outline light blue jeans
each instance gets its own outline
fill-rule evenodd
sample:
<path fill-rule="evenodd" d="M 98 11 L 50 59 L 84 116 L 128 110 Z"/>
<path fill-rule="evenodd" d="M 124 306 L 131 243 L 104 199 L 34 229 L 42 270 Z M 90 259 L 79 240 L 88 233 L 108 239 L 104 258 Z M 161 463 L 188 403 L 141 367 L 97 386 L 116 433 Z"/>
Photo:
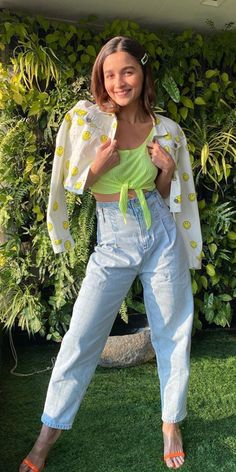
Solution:
<path fill-rule="evenodd" d="M 186 402 L 189 374 L 189 364 L 193 308 L 193 301 L 190 277 L 183 240 L 176 227 L 174 220 L 162 198 L 156 190 L 145 194 L 152 218 L 152 227 L 147 231 L 138 198 L 128 200 L 127 221 L 126 225 L 116 202 L 97 203 L 98 230 L 97 231 L 98 243 L 89 261 L 85 277 L 75 304 L 69 329 L 64 337 L 49 384 L 42 422 L 50 427 L 60 429 L 70 429 L 86 390 L 94 372 L 120 306 L 136 276 L 139 275 L 143 286 L 145 306 L 151 332 L 151 339 L 156 354 L 160 384 L 162 411 L 162 421 L 170 423 L 180 422 L 186 415 Z"/>

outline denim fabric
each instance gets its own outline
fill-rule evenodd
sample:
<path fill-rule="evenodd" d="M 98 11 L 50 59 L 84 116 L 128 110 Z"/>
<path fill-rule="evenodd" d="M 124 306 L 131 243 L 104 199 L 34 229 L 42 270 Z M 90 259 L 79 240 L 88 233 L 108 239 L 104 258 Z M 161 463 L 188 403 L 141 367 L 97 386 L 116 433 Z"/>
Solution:
<path fill-rule="evenodd" d="M 145 306 L 151 332 L 151 338 L 156 354 L 160 384 L 162 408 L 162 420 L 169 423 L 181 421 L 186 415 L 186 402 L 189 374 L 189 360 L 193 311 L 193 301 L 190 277 L 184 244 L 171 213 L 158 192 L 154 190 L 145 194 L 152 219 L 151 229 L 147 230 L 140 204 L 137 198 L 129 199 L 128 204 L 126 224 L 118 206 L 119 202 L 97 203 L 96 209 L 98 221 L 97 232 L 97 245 L 89 261 L 85 277 L 75 304 L 69 329 L 63 339 L 49 385 L 42 421 L 50 427 L 61 429 L 70 429 L 77 411 L 93 374 L 120 306 L 135 277 L 139 275 L 143 285 Z"/>

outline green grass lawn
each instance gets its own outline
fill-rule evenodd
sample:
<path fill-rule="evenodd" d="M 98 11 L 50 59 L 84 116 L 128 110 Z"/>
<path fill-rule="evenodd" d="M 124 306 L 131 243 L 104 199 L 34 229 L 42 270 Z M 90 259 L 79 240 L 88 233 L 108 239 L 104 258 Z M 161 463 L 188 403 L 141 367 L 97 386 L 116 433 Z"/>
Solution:
<path fill-rule="evenodd" d="M 47 472 L 151 472 L 168 470 L 162 462 L 162 443 L 159 388 L 157 379 L 155 361 L 138 367 L 122 369 L 107 369 L 99 367 L 90 385 L 75 422 L 73 430 L 64 433 L 52 450 L 46 468 Z M 182 425 L 182 429 L 187 457 L 185 465 L 181 470 L 191 472 L 236 472 L 236 335 L 232 333 L 213 331 L 202 333 L 193 339 L 191 363 L 192 367 L 188 406 L 189 415 Z M 0 409 L 1 413 L 0 444 L 0 472 L 17 472 L 19 463 L 29 450 L 40 428 L 40 417 L 50 373 L 46 372 L 28 377 L 17 377 L 8 373 L 14 364 L 7 343 L 5 343 L 1 381 Z M 19 361 L 18 372 L 29 372 L 42 369 L 50 364 L 50 360 L 58 351 L 59 345 L 26 343 L 17 347 Z"/>

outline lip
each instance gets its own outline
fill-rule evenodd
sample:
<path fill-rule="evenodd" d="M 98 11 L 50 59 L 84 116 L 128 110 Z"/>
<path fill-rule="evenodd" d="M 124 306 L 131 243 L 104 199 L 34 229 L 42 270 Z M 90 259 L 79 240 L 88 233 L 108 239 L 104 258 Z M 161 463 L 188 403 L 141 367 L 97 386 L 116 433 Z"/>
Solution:
<path fill-rule="evenodd" d="M 118 96 L 123 96 L 127 95 L 130 91 L 131 90 L 120 90 L 122 91 L 117 91 L 114 93 Z"/>

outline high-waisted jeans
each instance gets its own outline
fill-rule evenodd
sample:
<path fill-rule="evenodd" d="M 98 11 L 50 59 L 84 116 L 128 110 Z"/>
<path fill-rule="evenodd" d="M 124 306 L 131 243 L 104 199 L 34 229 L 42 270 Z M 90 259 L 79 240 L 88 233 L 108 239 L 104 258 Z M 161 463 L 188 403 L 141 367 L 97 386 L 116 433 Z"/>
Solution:
<path fill-rule="evenodd" d="M 190 276 L 183 240 L 177 229 L 171 213 L 158 192 L 154 190 L 145 194 L 152 218 L 151 228 L 147 230 L 139 200 L 135 198 L 128 200 L 127 219 L 126 224 L 118 206 L 118 202 L 97 203 L 96 209 L 98 218 L 97 245 L 89 260 L 85 276 L 77 299 L 74 305 L 70 327 L 63 339 L 50 381 L 42 420 L 47 426 L 59 429 L 70 429 L 84 395 L 98 362 L 120 306 L 135 278 L 139 276 L 143 286 L 145 306 L 150 328 L 152 343 L 156 354 L 160 384 L 162 411 L 162 421 L 171 423 L 180 422 L 186 415 L 186 402 L 189 374 L 189 364 L 193 308 L 193 301 Z"/>

